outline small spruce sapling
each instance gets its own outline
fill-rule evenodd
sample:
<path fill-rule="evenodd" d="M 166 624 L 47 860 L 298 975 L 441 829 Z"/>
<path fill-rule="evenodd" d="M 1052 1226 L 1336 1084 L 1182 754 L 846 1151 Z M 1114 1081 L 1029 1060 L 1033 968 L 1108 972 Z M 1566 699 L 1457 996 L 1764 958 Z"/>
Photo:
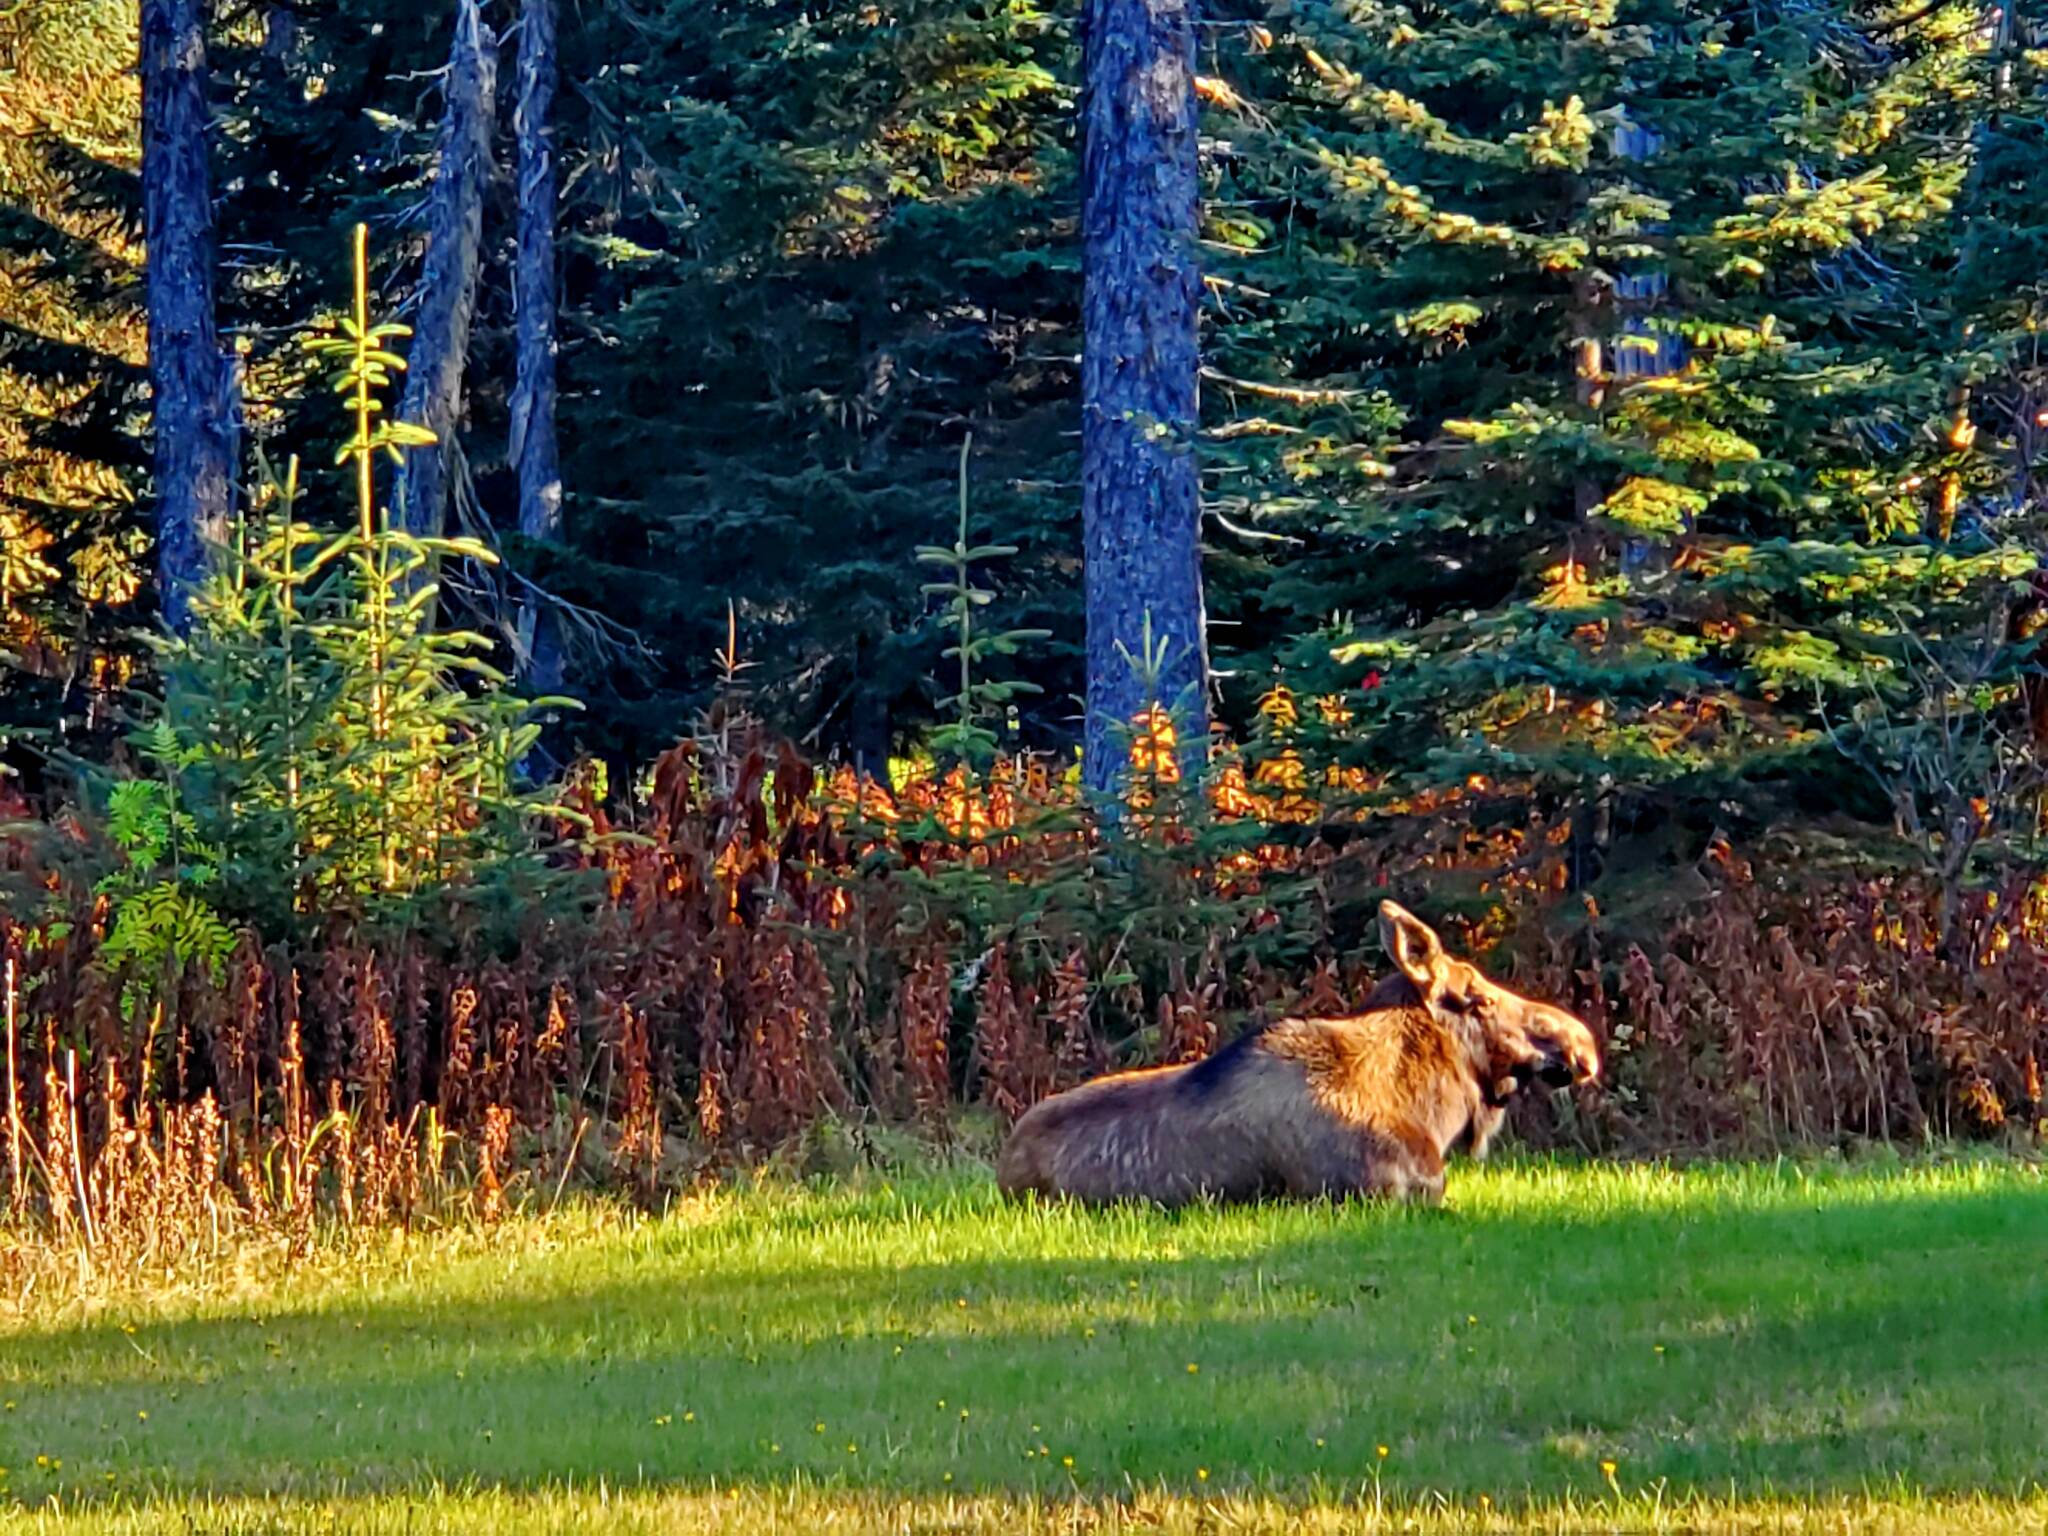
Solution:
<path fill-rule="evenodd" d="M 256 518 L 245 523 L 196 598 L 190 633 L 159 641 L 166 696 L 159 716 L 136 741 L 217 860 L 216 910 L 272 933 L 298 931 L 337 914 L 406 921 L 427 901 L 477 898 L 493 886 L 527 910 L 541 874 L 540 836 L 577 820 L 554 790 L 528 788 L 517 771 L 538 737 L 537 710 L 576 706 L 571 699 L 523 700 L 489 659 L 489 642 L 473 632 L 435 628 L 433 571 L 447 558 L 493 563 L 494 553 L 473 539 L 419 538 L 394 527 L 379 502 L 374 465 L 432 441 L 418 426 L 385 419 L 381 398 L 405 363 L 391 348 L 407 328 L 370 320 L 365 232 L 356 231 L 354 312 L 307 348 L 333 365 L 329 382 L 347 401 L 354 429 L 336 459 L 355 468 L 354 526 L 325 534 L 298 518 L 298 463 L 277 474 L 262 459 Z"/>
<path fill-rule="evenodd" d="M 946 616 L 956 638 L 941 656 L 958 664 L 957 690 L 943 701 L 952 717 L 932 733 L 934 754 L 957 761 L 979 775 L 989 770 L 1002 747 L 991 720 L 1004 719 L 1009 732 L 1015 732 L 1015 699 L 1042 691 L 1028 680 L 991 680 L 978 671 L 992 657 L 1018 655 L 1026 645 L 1050 638 L 1049 630 L 1030 628 L 978 632 L 974 614 L 994 602 L 995 592 L 975 585 L 974 567 L 1013 557 L 1020 551 L 1015 544 L 972 544 L 968 471 L 973 444 L 970 433 L 961 446 L 958 479 L 958 534 L 952 547 L 921 545 L 915 554 L 919 563 L 944 569 L 947 579 L 923 584 L 924 594 L 944 598 Z"/>

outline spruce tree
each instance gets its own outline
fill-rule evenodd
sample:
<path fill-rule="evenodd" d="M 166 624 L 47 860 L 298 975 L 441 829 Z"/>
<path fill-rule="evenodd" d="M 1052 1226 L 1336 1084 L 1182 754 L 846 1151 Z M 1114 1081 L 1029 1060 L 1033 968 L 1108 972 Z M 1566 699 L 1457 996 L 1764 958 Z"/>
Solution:
<path fill-rule="evenodd" d="M 1951 28 L 1902 48 L 1872 37 L 1874 17 L 1849 4 L 1766 11 L 1686 0 L 1581 0 L 1503 7 L 1452 4 L 1304 4 L 1227 61 L 1242 83 L 1217 188 L 1215 232 L 1238 248 L 1217 343 L 1220 370 L 1244 379 L 1220 413 L 1235 451 L 1223 515 L 1246 533 L 1301 541 L 1241 585 L 1274 665 L 1351 716 L 1340 751 L 1406 784 L 1509 783 L 1585 805 L 1761 804 L 1790 795 L 1838 809 L 1851 781 L 1833 728 L 1878 689 L 1909 711 L 1911 654 L 1941 636 L 1971 636 L 2030 559 L 2010 522 L 1935 527 L 1943 466 L 1990 475 L 1982 449 L 1944 432 L 1953 380 L 1930 316 L 1949 312 L 1935 253 L 1950 239 L 1969 170 L 1950 130 L 1966 99 L 1974 39 Z"/>
<path fill-rule="evenodd" d="M 1025 711 L 1024 732 L 1043 744 L 1077 735 L 1081 686 L 1075 395 L 1079 285 L 1072 156 L 1072 27 L 1041 0 L 910 0 L 871 6 L 665 0 L 650 6 L 559 8 L 558 184 L 560 539 L 525 526 L 510 445 L 517 412 L 516 185 L 491 188 L 460 432 L 462 526 L 497 538 L 518 577 L 449 583 L 459 620 L 497 633 L 515 655 L 527 581 L 559 599 L 565 672 L 592 705 L 573 742 L 628 761 L 659 750 L 711 693 L 729 596 L 775 720 L 880 772 L 893 744 L 943 715 L 936 665 L 946 642 L 938 606 L 921 592 L 914 550 L 951 521 L 955 446 L 969 427 L 978 442 L 977 508 L 1023 547 L 1003 583 L 1004 621 L 1055 629 L 1061 638 L 1030 659 L 1048 692 Z M 376 0 L 302 6 L 223 0 L 214 45 L 222 115 L 223 324 L 246 350 L 250 427 L 274 456 L 325 457 L 335 442 L 299 356 L 280 340 L 332 287 L 337 239 L 359 217 L 402 234 L 379 251 L 378 284 L 415 284 L 440 93 L 420 87 L 448 60 L 452 12 Z M 500 163 L 514 163 L 520 92 L 504 90 L 497 128 Z"/>
<path fill-rule="evenodd" d="M 630 626 L 660 649 L 650 672 L 571 680 L 607 728 L 594 744 L 642 757 L 709 695 L 731 597 L 766 716 L 880 774 L 900 741 L 940 718 L 946 625 L 914 553 L 953 523 L 958 442 L 974 431 L 976 519 L 1021 547 L 1004 569 L 997 626 L 1049 628 L 1061 637 L 1030 658 L 1046 694 L 1021 704 L 1026 740 L 1072 740 L 1081 688 L 1075 391 L 1079 291 L 1071 142 L 1071 30 L 1043 0 L 895 0 L 869 5 L 665 0 L 629 15 L 586 11 L 560 34 L 564 75 L 586 86 L 563 100 L 564 302 L 561 414 L 567 555 L 537 561 L 537 571 L 572 600 Z"/>
<path fill-rule="evenodd" d="M 150 545 L 142 514 L 148 461 L 135 410 L 145 397 L 137 138 L 136 15 L 132 0 L 40 0 L 0 11 L 0 726 L 62 727 L 69 735 L 110 722 L 108 703 L 133 666 L 133 602 L 144 589 Z"/>
<path fill-rule="evenodd" d="M 164 707 L 136 740 L 207 853 L 206 899 L 220 913 L 277 935 L 304 935 L 336 921 L 396 922 L 446 918 L 450 903 L 494 896 L 509 929 L 516 929 L 546 874 L 537 847 L 569 817 L 552 792 L 523 787 L 517 771 L 538 740 L 535 707 L 574 707 L 566 698 L 528 703 L 490 661 L 484 636 L 435 624 L 431 574 L 445 562 L 495 558 L 475 541 L 412 536 L 383 499 L 379 472 L 434 444 L 432 433 L 390 411 L 410 327 L 377 319 L 368 291 L 367 231 L 357 229 L 354 304 L 333 330 L 305 338 L 306 349 L 344 407 L 350 430 L 341 454 L 354 488 L 351 527 L 330 536 L 306 521 L 298 460 L 258 474 L 259 498 L 196 593 L 191 633 L 161 643 Z"/>

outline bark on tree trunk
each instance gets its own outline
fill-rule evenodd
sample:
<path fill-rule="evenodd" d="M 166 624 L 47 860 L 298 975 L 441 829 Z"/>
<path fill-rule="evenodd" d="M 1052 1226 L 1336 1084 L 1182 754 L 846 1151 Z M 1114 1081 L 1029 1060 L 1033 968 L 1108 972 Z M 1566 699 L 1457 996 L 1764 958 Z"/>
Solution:
<path fill-rule="evenodd" d="M 183 632 L 190 622 L 192 590 L 204 574 L 210 546 L 226 542 L 233 472 L 227 426 L 229 368 L 220 351 L 215 318 L 214 232 L 209 169 L 205 0 L 141 0 L 140 53 L 148 320 L 157 512 L 157 567 L 162 615 L 172 631 Z"/>
<path fill-rule="evenodd" d="M 1156 686 L 1157 702 L 1177 712 L 1184 768 L 1197 772 L 1207 750 L 1207 658 L 1200 556 L 1200 501 L 1195 448 L 1198 376 L 1197 137 L 1193 0 L 1087 0 L 1084 19 L 1084 193 L 1083 519 L 1086 562 L 1087 674 L 1084 775 L 1091 789 L 1111 791 L 1129 771 L 1123 729 L 1152 700 L 1131 659 L 1142 659 L 1147 616 L 1155 651 L 1164 643 L 1167 655 Z"/>
<path fill-rule="evenodd" d="M 296 14 L 285 5 L 272 5 L 265 11 L 262 53 L 266 66 L 279 78 L 285 77 L 299 34 L 299 23 Z"/>
<path fill-rule="evenodd" d="M 519 532 L 530 541 L 557 543 L 563 511 L 557 428 L 557 274 L 556 269 L 557 189 L 553 116 L 558 74 L 555 0 L 524 0 L 518 64 L 517 141 L 517 257 L 514 276 L 516 324 L 516 380 L 510 406 L 509 459 L 518 474 Z M 558 691 L 564 675 L 558 623 L 542 604 L 529 602 L 521 613 L 522 668 L 530 685 L 541 694 Z"/>
<path fill-rule="evenodd" d="M 1624 337 L 1648 339 L 1653 335 L 1647 317 L 1665 304 L 1669 296 L 1668 274 L 1660 267 L 1631 264 L 1631 270 L 1616 274 L 1614 295 Z M 1684 368 L 1688 355 L 1682 338 L 1667 330 L 1655 334 L 1655 350 L 1617 338 L 1611 364 L 1611 376 L 1618 385 L 1632 379 L 1671 376 Z M 1621 572 L 1630 578 L 1654 576 L 1663 570 L 1671 556 L 1671 542 L 1632 534 L 1622 540 Z M 1613 129 L 1610 142 L 1618 159 L 1647 162 L 1662 149 L 1662 138 L 1630 121 Z"/>
<path fill-rule="evenodd" d="M 480 262 L 483 189 L 490 165 L 490 135 L 495 107 L 496 41 L 482 20 L 478 0 L 461 0 L 450 58 L 434 180 L 426 207 L 427 250 L 400 418 L 434 432 L 437 445 L 408 451 L 394 493 L 395 526 L 416 537 L 437 537 L 444 534 L 450 463 L 458 421 Z"/>
<path fill-rule="evenodd" d="M 856 773 L 868 776 L 885 788 L 893 789 L 890 760 L 893 732 L 889 700 L 879 687 L 856 686 L 848 705 L 847 729 L 844 744 Z M 853 660 L 856 677 L 865 678 L 874 675 L 872 646 L 863 641 L 857 646 Z"/>
<path fill-rule="evenodd" d="M 1683 341 L 1667 332 L 1657 335 L 1654 349 L 1631 341 L 1652 336 L 1647 317 L 1668 298 L 1668 277 L 1664 269 L 1632 263 L 1606 281 L 1589 271 L 1579 282 L 1575 302 L 1575 400 L 1595 421 L 1606 411 L 1610 389 L 1624 388 L 1629 380 L 1670 375 L 1685 365 Z M 1571 888 L 1581 889 L 1601 873 L 1613 842 L 1615 798 L 1592 786 L 1573 817 Z M 1618 569 L 1631 580 L 1652 580 L 1669 561 L 1669 544 L 1664 540 L 1626 532 L 1620 540 Z M 1617 159 L 1642 163 L 1662 149 L 1659 136 L 1630 121 L 1615 126 L 1608 141 Z M 1577 511 L 1583 523 L 1613 489 L 1612 484 L 1584 475 L 1576 482 Z M 1594 579 L 1593 555 L 1604 557 L 1604 536 L 1583 527 L 1584 552 L 1573 552 L 1582 565 L 1581 580 Z"/>

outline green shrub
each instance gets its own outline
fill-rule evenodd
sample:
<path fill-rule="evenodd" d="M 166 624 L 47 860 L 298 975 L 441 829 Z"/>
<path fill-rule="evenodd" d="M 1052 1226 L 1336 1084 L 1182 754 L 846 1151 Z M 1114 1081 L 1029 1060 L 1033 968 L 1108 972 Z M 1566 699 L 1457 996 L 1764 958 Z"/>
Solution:
<path fill-rule="evenodd" d="M 477 540 L 415 537 L 392 526 L 377 499 L 375 462 L 434 442 L 422 428 L 384 419 L 379 395 L 405 363 L 390 347 L 408 328 L 370 322 L 360 230 L 354 315 L 308 343 L 348 402 L 355 428 L 337 460 L 354 466 L 357 508 L 352 528 L 326 533 L 300 516 L 298 460 L 279 473 L 263 460 L 252 506 L 196 598 L 190 633 L 159 642 L 163 701 L 133 740 L 162 786 L 178 838 L 205 850 L 206 880 L 176 880 L 174 890 L 276 937 L 341 916 L 380 923 L 421 921 L 425 904 L 479 898 L 491 889 L 525 895 L 546 870 L 542 840 L 573 820 L 551 789 L 524 784 L 520 769 L 541 733 L 535 712 L 574 701 L 522 699 L 489 659 L 490 642 L 472 630 L 436 628 L 437 572 L 444 561 L 494 561 Z"/>

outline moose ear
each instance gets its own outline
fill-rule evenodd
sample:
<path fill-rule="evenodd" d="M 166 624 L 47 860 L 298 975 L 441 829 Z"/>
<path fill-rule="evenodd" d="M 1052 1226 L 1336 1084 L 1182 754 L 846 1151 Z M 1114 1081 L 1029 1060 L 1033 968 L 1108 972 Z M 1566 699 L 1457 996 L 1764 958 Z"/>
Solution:
<path fill-rule="evenodd" d="M 1383 944 L 1397 969 L 1427 997 L 1433 995 L 1439 983 L 1444 954 L 1439 938 L 1430 927 L 1398 904 L 1389 900 L 1382 902 L 1379 913 L 1380 932 Z"/>

